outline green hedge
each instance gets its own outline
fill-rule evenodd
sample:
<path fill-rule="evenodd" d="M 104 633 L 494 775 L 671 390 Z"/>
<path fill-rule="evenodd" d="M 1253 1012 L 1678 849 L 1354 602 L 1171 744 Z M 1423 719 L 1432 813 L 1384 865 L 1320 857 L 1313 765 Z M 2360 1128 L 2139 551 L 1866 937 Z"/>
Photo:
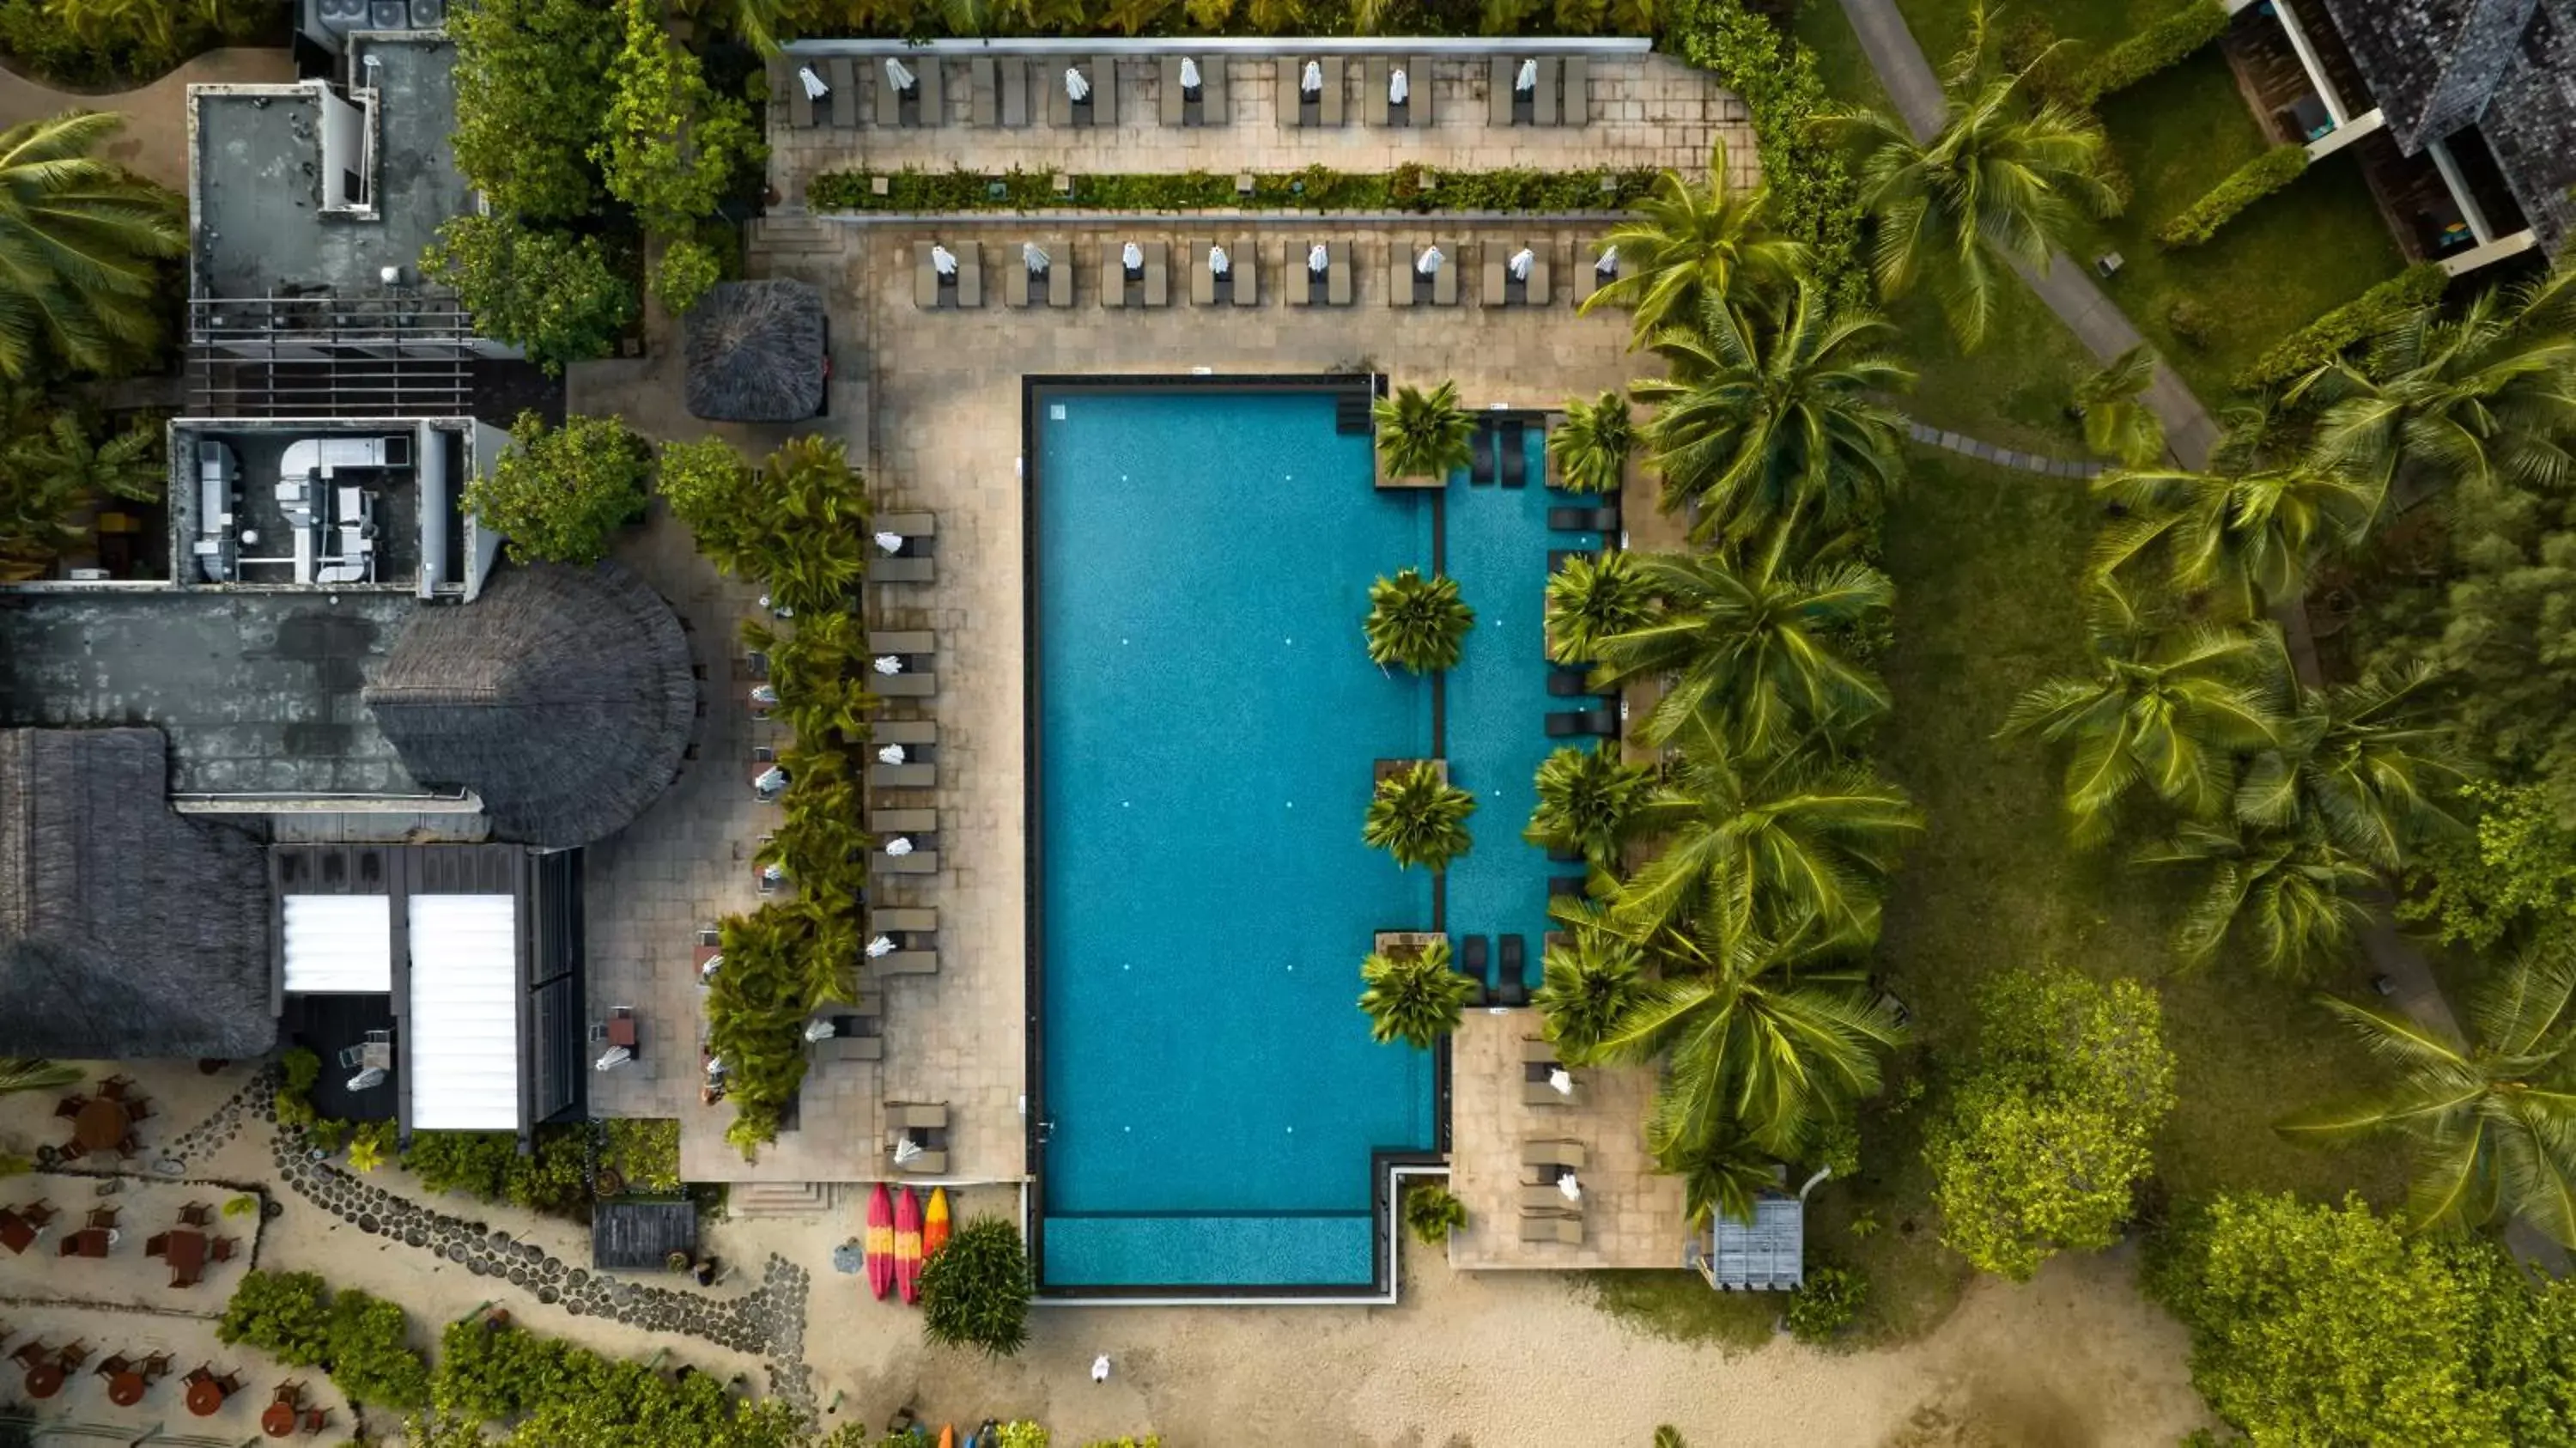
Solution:
<path fill-rule="evenodd" d="M 2235 379 L 2239 388 L 2258 389 L 2302 374 L 2335 359 L 2350 346 L 2388 327 L 2405 314 L 2435 304 L 2442 296 L 2450 277 L 2438 263 L 2423 263 L 2369 289 L 2362 296 L 2328 312 L 2274 346 Z"/>
<path fill-rule="evenodd" d="M 1181 174 L 1074 174 L 1068 192 L 1056 191 L 1053 173 L 1016 170 L 997 176 L 962 168 L 944 172 L 824 172 L 810 182 L 806 202 L 816 211 L 952 212 L 1073 208 L 1136 212 L 1222 209 L 1451 212 L 1470 211 L 1562 212 L 1622 209 L 1649 191 L 1656 173 L 1647 169 L 1547 172 L 1528 170 L 1435 173 L 1410 163 L 1387 173 L 1345 173 L 1314 166 L 1298 172 L 1254 175 L 1251 194 L 1239 194 L 1235 176 L 1196 172 Z M 872 183 L 881 174 L 887 183 L 886 195 L 876 195 Z"/>
<path fill-rule="evenodd" d="M 2309 154 L 2303 145 L 2287 144 L 2270 149 L 2242 166 L 2156 230 L 2155 241 L 2168 248 L 2195 246 L 2209 241 L 2220 228 L 2251 204 L 2285 187 L 2303 175 L 2309 164 Z"/>
<path fill-rule="evenodd" d="M 1858 186 L 1839 151 L 1813 123 L 1834 107 L 1818 74 L 1814 53 L 1735 0 L 1669 0 L 1661 44 L 1689 64 L 1709 71 L 1746 101 L 1757 136 L 1772 228 L 1810 248 L 1816 280 L 1840 305 L 1861 306 L 1871 301 L 1870 282 L 1858 248 L 1862 213 Z"/>
<path fill-rule="evenodd" d="M 2195 0 L 2111 48 L 2082 73 L 2081 95 L 2089 103 L 2124 89 L 2183 60 L 2224 33 L 2231 19 L 2219 0 Z"/>

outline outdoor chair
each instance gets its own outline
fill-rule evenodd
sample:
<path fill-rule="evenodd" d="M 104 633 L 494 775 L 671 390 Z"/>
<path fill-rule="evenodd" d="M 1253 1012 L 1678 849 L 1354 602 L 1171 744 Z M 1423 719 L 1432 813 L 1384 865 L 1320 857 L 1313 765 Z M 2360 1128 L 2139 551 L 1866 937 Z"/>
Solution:
<path fill-rule="evenodd" d="M 1198 99 L 1188 98 L 1181 71 L 1182 55 L 1163 55 L 1159 61 L 1160 94 L 1158 108 L 1161 124 L 1174 127 L 1197 126 L 1221 126 L 1227 123 L 1226 64 L 1222 56 L 1191 56 L 1200 78 Z"/>
<path fill-rule="evenodd" d="M 47 1360 L 51 1354 L 39 1337 L 21 1345 L 10 1355 L 23 1368 L 32 1370 Z"/>
<path fill-rule="evenodd" d="M 329 1411 L 326 1407 L 317 1406 L 306 1408 L 302 1415 L 302 1432 L 308 1436 L 322 1432 L 327 1424 Z"/>
<path fill-rule="evenodd" d="M 129 1121 L 138 1122 L 151 1119 L 155 1113 L 152 1108 L 150 1099 L 143 1097 L 129 1097 L 124 1101 Z"/>
<path fill-rule="evenodd" d="M 1566 56 L 1561 63 L 1562 102 L 1557 119 L 1559 125 L 1578 127 L 1588 126 L 1589 112 L 1588 62 L 1583 55 Z"/>
<path fill-rule="evenodd" d="M 1562 532 L 1593 532 L 1615 535 L 1621 528 L 1620 510 L 1614 503 L 1598 506 L 1552 507 L 1547 511 L 1548 530 Z"/>
<path fill-rule="evenodd" d="M 1588 1167 L 1588 1157 L 1583 1143 L 1570 1139 L 1529 1139 L 1522 1142 L 1521 1163 L 1525 1167 L 1549 1169 L 1549 1180 L 1553 1179 L 1555 1169 L 1580 1170 Z"/>
<path fill-rule="evenodd" d="M 99 1082 L 100 1094 L 110 1100 L 122 1101 L 127 1097 L 134 1083 L 131 1078 L 116 1074 Z"/>
<path fill-rule="evenodd" d="M 1500 423 L 1497 430 L 1501 486 L 1507 489 L 1525 488 L 1528 478 L 1526 424 L 1517 420 L 1507 420 Z"/>
<path fill-rule="evenodd" d="M 1474 485 L 1492 485 L 1496 479 L 1496 441 L 1494 428 L 1485 420 L 1480 418 L 1475 421 L 1470 434 L 1471 447 L 1469 468 L 1470 482 Z"/>
<path fill-rule="evenodd" d="M 1030 99 L 1031 73 L 1029 64 L 1024 58 L 1002 57 L 995 61 L 996 82 L 999 93 L 999 123 L 1006 128 L 1025 128 L 1031 123 Z"/>
<path fill-rule="evenodd" d="M 1524 1213 L 1569 1216 L 1579 1211 L 1579 1201 L 1565 1197 L 1561 1189 L 1552 1183 L 1525 1184 L 1520 1188 L 1518 1204 Z"/>
<path fill-rule="evenodd" d="M 1472 988 L 1467 1004 L 1472 1006 L 1484 1004 L 1487 997 L 1487 942 L 1483 936 L 1466 936 L 1453 959 L 1453 970 L 1468 979 Z"/>
<path fill-rule="evenodd" d="M 55 1356 L 55 1361 L 66 1375 L 78 1370 L 91 1356 L 91 1351 L 83 1342 L 77 1341 L 62 1348 Z"/>
<path fill-rule="evenodd" d="M 1525 940 L 1521 934 L 1507 934 L 1499 937 L 1495 998 L 1501 1005 L 1512 1006 L 1527 1004 L 1528 998 L 1526 981 Z"/>
<path fill-rule="evenodd" d="M 180 1213 L 180 1220 L 184 1225 L 195 1226 L 206 1226 L 211 1219 L 213 1209 L 209 1204 L 201 1202 L 192 1202 L 183 1206 Z"/>
<path fill-rule="evenodd" d="M 139 1365 L 139 1369 L 147 1381 L 157 1381 L 168 1374 L 173 1360 L 168 1352 L 157 1351 L 148 1355 Z"/>
<path fill-rule="evenodd" d="M 1191 300 L 1196 305 L 1216 305 L 1220 302 L 1219 291 L 1226 293 L 1222 300 L 1237 306 L 1258 305 L 1258 243 L 1254 238 L 1244 237 L 1216 244 L 1225 246 L 1229 268 L 1226 276 L 1220 279 L 1213 270 L 1207 246 L 1191 243 L 1189 257 Z"/>
<path fill-rule="evenodd" d="M 1551 738 L 1614 737 L 1620 732 L 1616 712 L 1606 709 L 1550 712 L 1546 717 L 1546 735 Z"/>
<path fill-rule="evenodd" d="M 118 1224 L 119 1209 L 112 1207 L 92 1208 L 87 1217 L 88 1228 L 102 1230 L 114 1230 Z"/>
<path fill-rule="evenodd" d="M 111 1378 L 127 1371 L 135 1365 L 121 1353 L 110 1355 L 99 1363 L 93 1370 L 94 1375 L 104 1378 Z"/>
<path fill-rule="evenodd" d="M 1599 697 L 1613 691 L 1594 686 L 1591 682 L 1591 671 L 1583 667 L 1551 669 L 1548 679 L 1548 692 L 1551 697 L 1569 698 L 1580 697 Z"/>
<path fill-rule="evenodd" d="M 1110 128 L 1116 126 L 1116 89 L 1115 60 L 1104 55 L 1082 58 L 1059 57 L 1043 62 L 1040 81 L 1046 88 L 1049 123 L 1057 127 Z M 1086 99 L 1078 104 L 1073 100 L 1065 79 L 1068 71 L 1078 73 L 1087 86 Z"/>
<path fill-rule="evenodd" d="M 237 1249 L 237 1239 L 229 1236 L 219 1236 L 212 1239 L 209 1244 L 209 1255 L 212 1260 L 219 1262 L 229 1262 L 234 1256 Z"/>
<path fill-rule="evenodd" d="M 1433 125 L 1432 68 L 1429 56 L 1372 56 L 1363 61 L 1363 118 L 1367 126 L 1420 129 Z M 1407 90 L 1406 102 L 1397 107 L 1390 94 L 1394 75 L 1400 71 L 1405 75 Z"/>
<path fill-rule="evenodd" d="M 56 1159 L 57 1163 L 66 1163 L 78 1161 L 88 1155 L 88 1148 L 76 1139 L 67 1142 L 57 1150 Z"/>
<path fill-rule="evenodd" d="M 1584 1239 L 1582 1218 L 1558 1213 L 1533 1213 L 1524 1211 L 1520 1218 L 1520 1240 L 1525 1243 L 1553 1243 L 1579 1247 Z"/>
<path fill-rule="evenodd" d="M 145 1249 L 145 1256 L 153 1258 L 160 1258 L 166 1255 L 171 1233 L 164 1232 L 148 1236 Z"/>
<path fill-rule="evenodd" d="M 1581 900 L 1588 895 L 1588 882 L 1583 876 L 1551 876 L 1548 880 L 1548 895 L 1550 900 L 1565 899 Z"/>
<path fill-rule="evenodd" d="M 53 1115 L 58 1118 L 69 1119 L 76 1117 L 88 1104 L 87 1097 L 75 1095 L 61 1098 L 54 1109 Z"/>

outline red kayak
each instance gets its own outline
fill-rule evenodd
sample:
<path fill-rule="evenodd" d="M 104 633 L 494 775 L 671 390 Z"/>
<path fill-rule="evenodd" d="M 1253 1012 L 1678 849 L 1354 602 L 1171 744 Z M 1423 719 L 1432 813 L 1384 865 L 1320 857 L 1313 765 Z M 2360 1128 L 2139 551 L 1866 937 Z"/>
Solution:
<path fill-rule="evenodd" d="M 922 1242 L 923 1216 L 919 1195 L 907 1184 L 896 1200 L 894 1216 L 894 1270 L 902 1301 L 907 1305 L 917 1304 L 919 1297 L 919 1281 L 923 1258 Z"/>
<path fill-rule="evenodd" d="M 870 1199 L 867 1211 L 863 1263 L 870 1288 L 876 1298 L 883 1300 L 892 1290 L 896 1281 L 894 1209 L 888 1186 L 878 1182 Z"/>

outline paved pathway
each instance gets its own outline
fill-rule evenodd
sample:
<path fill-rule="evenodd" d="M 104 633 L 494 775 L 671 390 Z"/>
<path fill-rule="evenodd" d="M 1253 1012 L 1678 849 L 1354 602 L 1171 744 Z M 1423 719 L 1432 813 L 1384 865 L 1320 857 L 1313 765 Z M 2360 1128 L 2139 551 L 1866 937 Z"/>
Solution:
<path fill-rule="evenodd" d="M 102 148 L 105 157 L 173 190 L 185 190 L 188 175 L 186 87 L 191 84 L 292 82 L 296 75 L 291 51 L 281 48 L 229 48 L 210 51 L 143 86 L 124 92 L 92 94 L 66 93 L 0 68 L 0 128 L 76 109 L 116 111 L 127 117 L 124 131 Z"/>

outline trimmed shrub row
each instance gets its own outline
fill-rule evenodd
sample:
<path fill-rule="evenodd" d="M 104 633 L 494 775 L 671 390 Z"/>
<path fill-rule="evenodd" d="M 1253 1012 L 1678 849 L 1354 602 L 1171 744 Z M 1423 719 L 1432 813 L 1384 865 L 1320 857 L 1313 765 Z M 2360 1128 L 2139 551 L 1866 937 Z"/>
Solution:
<path fill-rule="evenodd" d="M 997 177 L 962 168 L 943 173 L 913 170 L 884 174 L 885 194 L 874 191 L 875 172 L 824 172 L 809 183 L 807 204 L 815 210 L 921 212 L 1080 209 L 1141 212 L 1227 209 L 1452 212 L 1475 211 L 1603 211 L 1623 209 L 1650 190 L 1656 172 L 1646 169 L 1545 172 L 1527 169 L 1435 173 L 1410 164 L 1385 173 L 1346 173 L 1315 166 L 1297 172 L 1254 175 L 1251 194 L 1239 194 L 1235 176 L 1198 172 L 1174 175 L 1116 173 L 1072 175 L 1068 192 L 1057 192 L 1051 173 L 1016 170 Z"/>
<path fill-rule="evenodd" d="M 2272 148 L 2236 170 L 2156 230 L 2155 239 L 2168 249 L 2195 246 L 2209 241 L 2220 228 L 2251 204 L 2285 187 L 2303 175 L 2309 164 L 2309 154 L 2303 145 L 2287 144 Z"/>
<path fill-rule="evenodd" d="M 2280 382 L 2332 361 L 2350 346 L 2388 327 L 2406 314 L 2439 302 L 2450 278 L 2438 263 L 2423 263 L 2373 287 L 2353 301 L 2333 309 L 2274 346 L 2236 379 L 2237 386 L 2250 390 Z"/>
<path fill-rule="evenodd" d="M 2222 34 L 2231 18 L 2219 0 L 2195 0 L 2109 49 L 2082 72 L 2079 99 L 2088 104 L 2133 85 L 2183 60 Z"/>

